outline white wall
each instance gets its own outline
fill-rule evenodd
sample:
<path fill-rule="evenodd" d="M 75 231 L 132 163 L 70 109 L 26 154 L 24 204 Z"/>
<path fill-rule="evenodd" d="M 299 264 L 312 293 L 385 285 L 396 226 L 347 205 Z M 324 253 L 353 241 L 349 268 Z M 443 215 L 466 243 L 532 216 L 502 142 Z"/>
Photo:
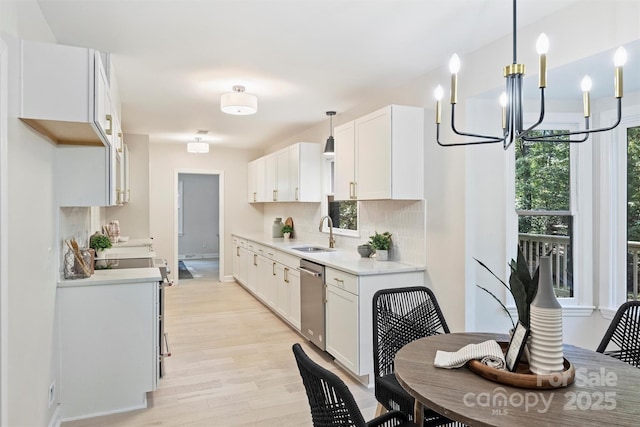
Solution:
<path fill-rule="evenodd" d="M 48 402 L 48 390 L 51 383 L 58 378 L 57 344 L 55 302 L 59 248 L 58 243 L 58 212 L 55 206 L 55 146 L 17 120 L 18 104 L 18 64 L 17 37 L 53 41 L 50 31 L 40 13 L 36 2 L 26 0 L 18 2 L 3 2 L 0 25 L 3 40 L 8 44 L 9 86 L 8 139 L 8 263 L 0 268 L 8 268 L 8 281 L 0 285 L 7 290 L 8 313 L 3 313 L 9 324 L 8 336 L 2 338 L 7 347 L 2 349 L 2 357 L 7 356 L 0 376 L 3 386 L 2 424 L 12 426 L 46 426 L 53 416 L 57 406 L 57 397 L 50 408 Z"/>
<path fill-rule="evenodd" d="M 175 205 L 177 198 L 177 172 L 192 173 L 210 171 L 221 171 L 224 175 L 224 184 L 221 190 L 224 196 L 223 203 L 220 207 L 220 214 L 224 216 L 225 226 L 220 238 L 224 245 L 222 249 L 221 269 L 227 276 L 231 276 L 232 268 L 232 248 L 231 233 L 244 231 L 255 232 L 262 232 L 262 206 L 248 204 L 247 191 L 247 165 L 250 160 L 259 157 L 258 153 L 244 150 L 220 149 L 212 145 L 209 154 L 193 154 L 187 153 L 185 144 L 151 144 L 149 152 L 150 179 L 150 231 L 154 239 L 154 248 L 157 255 L 167 259 L 175 277 L 177 277 L 177 247 L 173 241 L 177 242 L 177 221 L 175 213 Z"/>

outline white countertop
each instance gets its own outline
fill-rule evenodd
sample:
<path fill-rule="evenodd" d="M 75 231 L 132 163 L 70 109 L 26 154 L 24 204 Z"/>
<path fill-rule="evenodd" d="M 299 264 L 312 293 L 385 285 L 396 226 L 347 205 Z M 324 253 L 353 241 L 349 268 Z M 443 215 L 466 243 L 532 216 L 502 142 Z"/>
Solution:
<path fill-rule="evenodd" d="M 113 248 L 124 247 L 148 247 L 152 246 L 153 240 L 154 239 L 148 238 L 140 238 L 136 239 L 130 239 L 126 242 L 120 242 L 113 244 Z"/>
<path fill-rule="evenodd" d="M 58 287 L 73 287 L 84 286 L 107 285 L 129 284 L 140 283 L 158 282 L 162 279 L 159 268 L 154 267 L 148 268 L 111 269 L 100 270 L 96 270 L 93 275 L 88 278 L 71 280 L 64 279 L 58 280 Z"/>
<path fill-rule="evenodd" d="M 416 265 L 392 261 L 378 261 L 374 258 L 363 258 L 355 250 L 347 250 L 336 248 L 327 252 L 311 253 L 298 251 L 292 248 L 302 246 L 329 247 L 325 244 L 322 244 L 294 239 L 285 240 L 282 238 L 275 238 L 259 233 L 233 233 L 234 236 L 255 242 L 287 253 L 292 255 L 355 275 L 372 275 L 387 274 L 417 271 L 424 271 L 425 267 L 420 265 Z"/>

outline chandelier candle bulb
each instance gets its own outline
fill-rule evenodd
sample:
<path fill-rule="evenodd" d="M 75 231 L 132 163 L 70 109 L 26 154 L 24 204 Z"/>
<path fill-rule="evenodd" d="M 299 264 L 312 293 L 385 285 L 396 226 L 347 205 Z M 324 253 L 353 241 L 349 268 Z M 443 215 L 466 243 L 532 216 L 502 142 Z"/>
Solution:
<path fill-rule="evenodd" d="M 592 86 L 592 82 L 589 76 L 585 76 L 582 80 L 581 84 L 581 88 L 583 92 L 583 97 L 584 117 L 586 118 L 590 117 L 590 96 L 589 92 L 590 92 Z"/>
<path fill-rule="evenodd" d="M 547 69 L 546 62 L 546 55 L 548 51 L 549 45 L 549 41 L 547 35 L 543 33 L 537 38 L 536 49 L 539 56 L 539 88 L 545 88 L 546 86 Z"/>
<path fill-rule="evenodd" d="M 457 75 L 460 69 L 460 60 L 457 54 L 453 54 L 451 58 L 449 65 L 450 70 L 451 74 L 451 97 L 450 101 L 452 105 L 457 103 Z"/>
<path fill-rule="evenodd" d="M 438 85 L 435 90 L 434 94 L 436 101 L 436 124 L 440 124 L 441 122 L 441 102 L 443 95 L 443 90 L 442 86 Z"/>
<path fill-rule="evenodd" d="M 619 47 L 616 52 L 614 56 L 615 74 L 615 82 L 614 86 L 615 90 L 615 98 L 622 98 L 623 94 L 623 67 L 626 62 L 627 58 L 627 52 L 623 47 Z"/>
<path fill-rule="evenodd" d="M 502 93 L 499 100 L 501 106 L 502 114 L 502 130 L 506 129 L 507 125 L 507 115 L 506 111 L 507 101 L 507 97 L 506 92 L 502 92 Z"/>

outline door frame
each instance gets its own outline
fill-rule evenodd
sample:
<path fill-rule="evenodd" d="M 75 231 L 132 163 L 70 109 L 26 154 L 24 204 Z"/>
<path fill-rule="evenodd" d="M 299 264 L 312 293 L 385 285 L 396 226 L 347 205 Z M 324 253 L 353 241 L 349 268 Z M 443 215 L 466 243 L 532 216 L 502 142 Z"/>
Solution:
<path fill-rule="evenodd" d="M 178 216 L 178 196 L 179 174 L 217 175 L 218 179 L 219 201 L 218 199 L 219 221 L 218 227 L 219 229 L 219 270 L 218 281 L 223 282 L 224 274 L 224 250 L 225 244 L 224 211 L 224 171 L 216 170 L 190 169 L 178 168 L 174 170 L 174 202 L 173 211 L 174 215 L 173 236 L 173 261 L 172 271 L 176 272 L 173 279 L 179 284 L 178 270 L 179 252 L 179 238 L 178 233 L 179 229 Z"/>
<path fill-rule="evenodd" d="M 7 127 L 8 117 L 8 49 L 4 40 L 0 38 L 0 425 L 7 425 L 8 421 L 8 299 L 8 220 L 8 135 Z"/>

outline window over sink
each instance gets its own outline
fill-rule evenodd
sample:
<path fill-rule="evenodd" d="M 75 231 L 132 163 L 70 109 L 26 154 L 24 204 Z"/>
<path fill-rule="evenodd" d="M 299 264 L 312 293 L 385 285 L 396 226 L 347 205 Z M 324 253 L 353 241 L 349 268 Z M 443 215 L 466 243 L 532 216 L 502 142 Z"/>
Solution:
<path fill-rule="evenodd" d="M 335 161 L 332 157 L 327 160 L 327 174 L 328 178 L 326 186 L 327 191 L 323 200 L 322 209 L 323 215 L 330 215 L 334 228 L 333 232 L 338 235 L 342 235 L 359 237 L 359 232 L 358 201 L 354 200 L 334 200 Z M 327 220 L 323 224 L 323 232 L 329 232 Z"/>

